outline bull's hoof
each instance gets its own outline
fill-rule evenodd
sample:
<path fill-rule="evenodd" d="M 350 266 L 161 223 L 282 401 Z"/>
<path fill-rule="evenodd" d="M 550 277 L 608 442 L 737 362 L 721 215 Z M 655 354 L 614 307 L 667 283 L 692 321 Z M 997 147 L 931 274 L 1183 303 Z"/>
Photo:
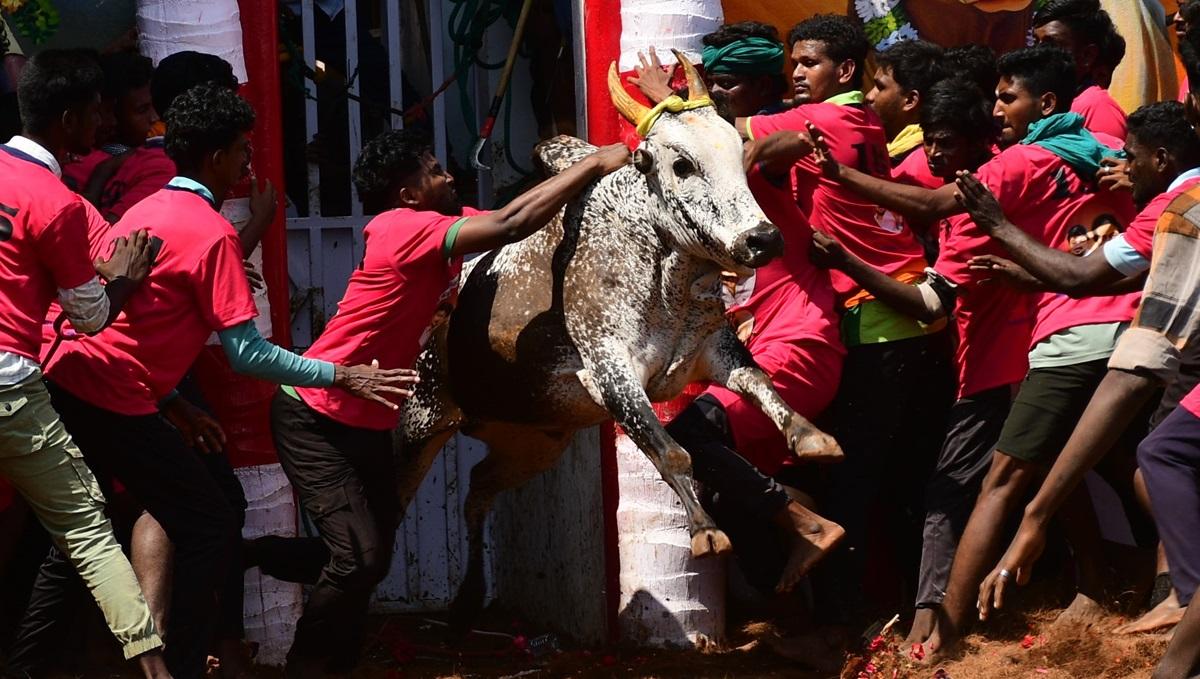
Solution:
<path fill-rule="evenodd" d="M 823 464 L 841 462 L 844 458 L 844 454 L 836 440 L 831 436 L 811 426 L 793 427 L 789 434 L 789 444 L 796 456 L 803 461 Z"/>
<path fill-rule="evenodd" d="M 733 549 L 730 541 L 723 531 L 715 528 L 708 529 L 702 529 L 694 534 L 691 539 L 691 549 L 693 557 L 698 558 L 710 555 L 719 555 L 727 553 Z"/>

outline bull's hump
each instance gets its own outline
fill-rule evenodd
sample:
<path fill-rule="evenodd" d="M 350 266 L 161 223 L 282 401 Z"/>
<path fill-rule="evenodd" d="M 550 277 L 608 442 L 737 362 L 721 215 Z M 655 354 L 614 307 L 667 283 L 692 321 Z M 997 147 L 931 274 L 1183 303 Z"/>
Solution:
<path fill-rule="evenodd" d="M 534 148 L 534 156 L 542 171 L 549 175 L 557 174 L 596 151 L 597 147 L 577 138 L 564 135 L 560 135 L 540 143 Z"/>

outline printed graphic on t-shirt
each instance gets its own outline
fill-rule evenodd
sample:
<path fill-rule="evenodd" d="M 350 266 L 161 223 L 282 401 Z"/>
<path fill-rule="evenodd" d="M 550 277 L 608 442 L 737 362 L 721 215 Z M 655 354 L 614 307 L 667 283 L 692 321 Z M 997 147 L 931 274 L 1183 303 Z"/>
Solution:
<path fill-rule="evenodd" d="M 419 345 L 423 349 L 439 327 L 447 323 L 453 311 L 456 307 L 461 274 L 451 279 L 449 286 L 439 295 L 438 304 L 428 326 L 422 332 L 419 339 Z"/>
<path fill-rule="evenodd" d="M 1086 205 L 1070 219 L 1071 226 L 1067 228 L 1066 242 L 1060 247 L 1076 256 L 1088 256 L 1100 249 L 1103 245 L 1121 232 L 1123 228 L 1116 216 L 1098 205 Z"/>
<path fill-rule="evenodd" d="M 748 276 L 742 277 L 733 272 L 723 271 L 721 275 L 721 297 L 727 312 L 727 319 L 741 341 L 746 342 L 753 333 L 754 325 L 754 319 L 752 311 L 747 308 L 740 308 L 747 304 L 753 295 L 757 278 L 756 273 L 752 273 Z"/>

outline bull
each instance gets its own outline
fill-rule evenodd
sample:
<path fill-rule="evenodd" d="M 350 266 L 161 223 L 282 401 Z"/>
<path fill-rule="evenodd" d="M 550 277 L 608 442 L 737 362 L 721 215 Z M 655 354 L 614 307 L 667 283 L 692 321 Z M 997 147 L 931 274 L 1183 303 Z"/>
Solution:
<path fill-rule="evenodd" d="M 694 66 L 676 52 L 689 82 L 689 104 L 660 116 L 635 152 L 633 164 L 594 182 L 533 237 L 481 256 L 465 276 L 455 311 L 417 360 L 421 382 L 403 406 L 398 438 L 400 507 L 409 506 L 438 451 L 457 429 L 487 443 L 489 454 L 472 469 L 464 514 L 469 537 L 468 569 L 451 610 L 459 629 L 477 614 L 484 598 L 483 524 L 497 494 L 525 482 L 555 464 L 577 430 L 614 419 L 650 460 L 681 501 L 690 527 L 693 556 L 728 552 L 731 542 L 700 506 L 690 478 L 691 457 L 661 426 L 650 403 L 674 398 L 692 381 L 713 381 L 751 400 L 772 419 L 798 457 L 826 460 L 842 455 L 835 441 L 786 405 L 725 320 L 719 288 L 722 270 L 748 274 L 784 252 L 781 231 L 768 221 L 750 193 L 742 167 L 742 145 L 736 130 L 704 102 L 708 93 Z M 534 153 L 547 172 L 559 171 L 595 149 L 580 140 L 561 137 L 539 144 Z M 616 108 L 634 125 L 645 120 L 651 111 L 627 94 L 613 64 L 607 85 Z"/>

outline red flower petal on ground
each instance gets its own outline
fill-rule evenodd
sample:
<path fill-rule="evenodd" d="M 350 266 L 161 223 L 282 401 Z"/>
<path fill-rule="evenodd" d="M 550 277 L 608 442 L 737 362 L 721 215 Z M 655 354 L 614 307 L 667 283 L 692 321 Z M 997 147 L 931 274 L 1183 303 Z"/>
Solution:
<path fill-rule="evenodd" d="M 914 660 L 919 661 L 923 660 L 925 656 L 925 652 L 922 643 L 913 643 L 910 653 L 910 657 Z"/>
<path fill-rule="evenodd" d="M 1036 642 L 1036 638 L 1032 635 L 1025 635 L 1020 644 L 1022 648 L 1027 649 L 1031 648 Z"/>

